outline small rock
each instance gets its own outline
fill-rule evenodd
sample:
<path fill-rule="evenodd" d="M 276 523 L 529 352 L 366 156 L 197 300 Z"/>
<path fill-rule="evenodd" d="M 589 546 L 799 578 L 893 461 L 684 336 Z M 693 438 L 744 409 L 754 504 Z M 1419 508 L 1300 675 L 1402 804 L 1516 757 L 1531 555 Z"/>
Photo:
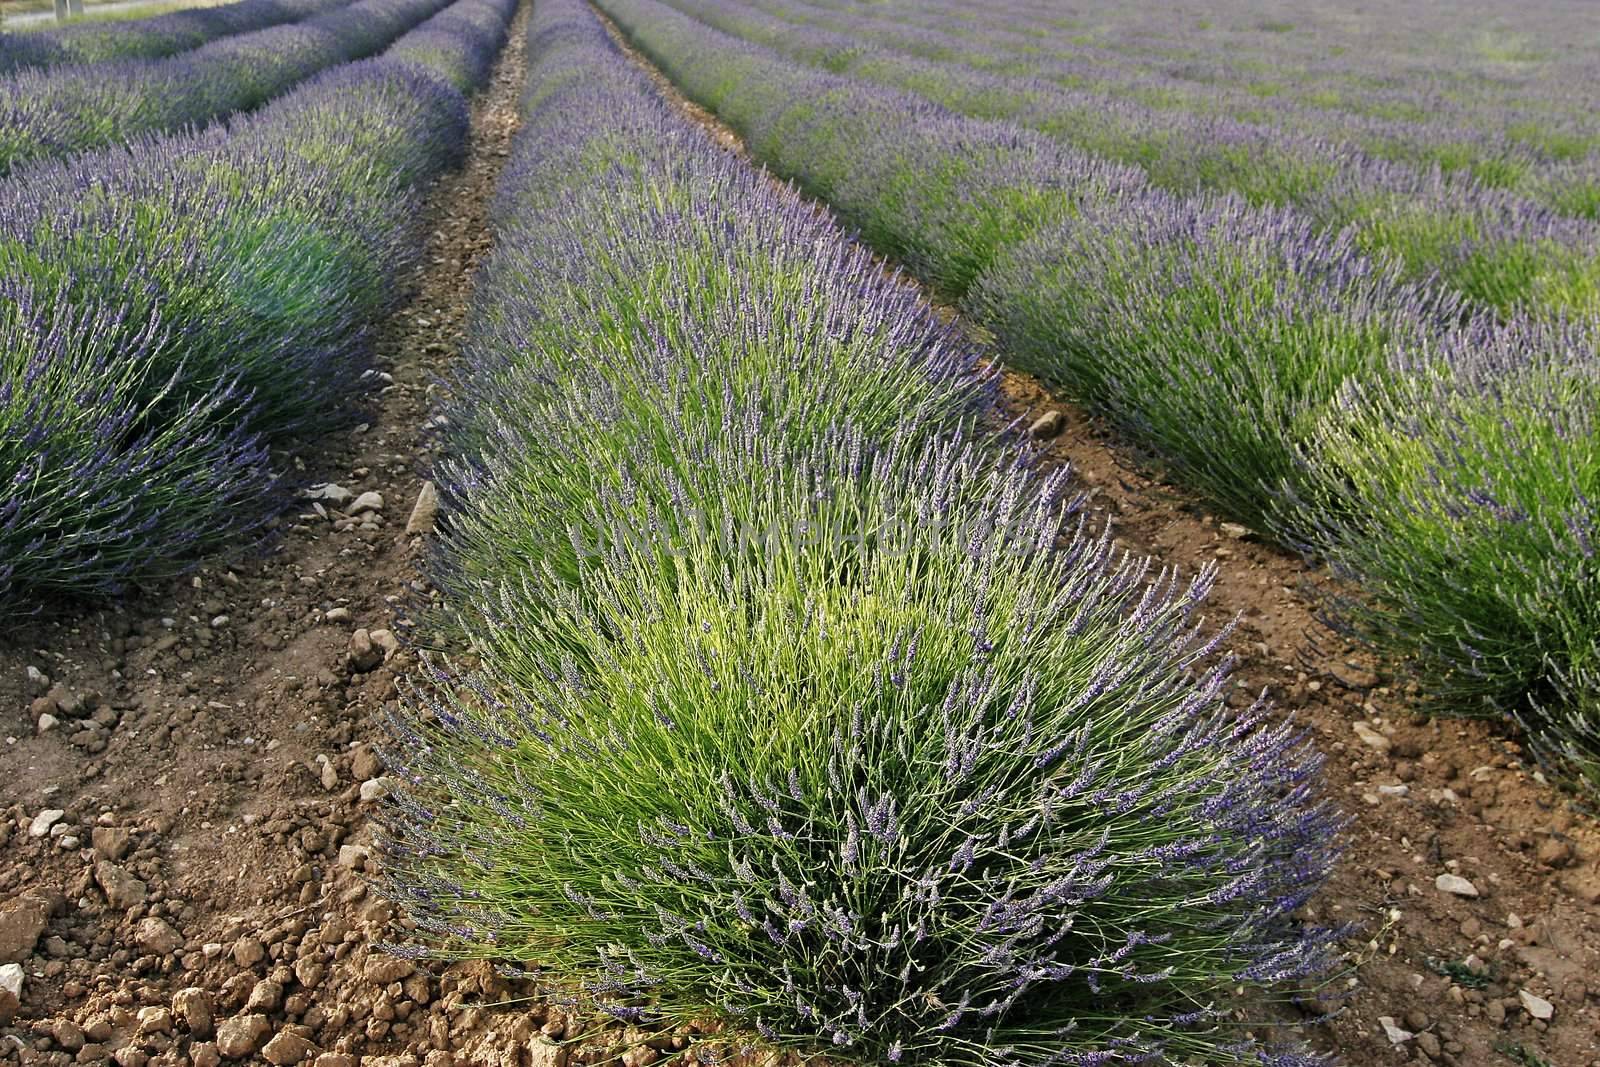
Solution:
<path fill-rule="evenodd" d="M 239 1059 L 250 1055 L 258 1049 L 266 1039 L 271 1030 L 271 1025 L 266 1016 L 258 1014 L 241 1014 L 226 1020 L 218 1029 L 216 1045 L 221 1055 L 230 1059 Z"/>
<path fill-rule="evenodd" d="M 232 952 L 235 963 L 242 967 L 248 968 L 253 966 L 265 958 L 266 952 L 265 946 L 258 940 L 248 937 L 241 937 L 235 944 Z"/>
<path fill-rule="evenodd" d="M 210 624 L 213 629 L 219 629 L 226 628 L 231 622 L 231 617 L 226 614 L 220 614 L 212 618 Z"/>
<path fill-rule="evenodd" d="M 57 727 L 60 721 L 57 717 L 49 713 L 43 713 L 39 715 L 36 726 L 36 730 L 37 734 L 42 735 L 49 732 Z"/>
<path fill-rule="evenodd" d="M 366 980 L 377 985 L 383 985 L 402 980 L 414 972 L 416 966 L 409 960 L 383 954 L 375 954 L 367 960 L 364 969 L 364 976 Z"/>
<path fill-rule="evenodd" d="M 350 665 L 354 670 L 362 672 L 371 671 L 383 662 L 383 650 L 374 644 L 371 634 L 366 628 L 355 630 L 350 640 L 348 656 Z"/>
<path fill-rule="evenodd" d="M 363 514 L 382 511 L 385 505 L 384 499 L 381 493 L 369 490 L 361 494 L 345 509 L 345 513 L 350 516 L 357 516 Z"/>
<path fill-rule="evenodd" d="M 386 778 L 379 777 L 370 779 L 361 783 L 359 795 L 362 802 L 372 802 L 380 799 L 389 794 L 389 784 Z"/>
<path fill-rule="evenodd" d="M 358 870 L 363 868 L 370 854 L 370 848 L 366 846 L 346 844 L 340 846 L 338 853 L 338 862 L 340 866 Z"/>
<path fill-rule="evenodd" d="M 145 902 L 148 896 L 148 886 L 123 868 L 111 862 L 102 860 L 95 864 L 94 875 L 96 881 L 105 893 L 108 901 L 114 908 L 125 909 Z"/>
<path fill-rule="evenodd" d="M 29 826 L 29 836 L 33 838 L 42 838 L 48 835 L 53 827 L 65 816 L 65 811 L 61 809 L 47 809 L 42 811 L 34 817 Z"/>
<path fill-rule="evenodd" d="M 32 665 L 28 665 L 25 670 L 30 689 L 37 693 L 44 693 L 50 688 L 51 682 L 50 676 Z"/>
<path fill-rule="evenodd" d="M 1518 996 L 1522 1006 L 1532 1018 L 1539 1020 L 1548 1020 L 1552 1018 L 1554 1013 L 1554 1006 L 1548 1001 L 1524 989 L 1519 991 Z"/>
<path fill-rule="evenodd" d="M 1391 740 L 1365 723 L 1359 721 L 1353 724 L 1353 728 L 1359 739 L 1366 745 L 1381 753 L 1387 753 L 1392 746 Z"/>
<path fill-rule="evenodd" d="M 302 494 L 305 499 L 316 501 L 324 501 L 335 506 L 342 506 L 353 499 L 355 495 L 351 490 L 334 483 L 327 483 L 307 490 Z"/>
<path fill-rule="evenodd" d="M 131 849 L 132 837 L 131 831 L 127 828 L 108 826 L 96 826 L 91 832 L 91 842 L 98 858 L 106 860 L 116 861 L 123 860 Z"/>
<path fill-rule="evenodd" d="M 1435 881 L 1436 887 L 1441 892 L 1464 897 L 1476 897 L 1480 895 L 1474 884 L 1465 878 L 1451 873 L 1447 873 L 1438 875 Z"/>
<path fill-rule="evenodd" d="M 8 992 L 14 996 L 20 998 L 25 975 L 23 967 L 20 963 L 7 963 L 0 966 L 0 991 Z"/>
<path fill-rule="evenodd" d="M 189 1054 L 191 1067 L 219 1067 L 221 1060 L 221 1055 L 216 1045 L 211 1042 L 201 1042 L 190 1046 Z"/>
<path fill-rule="evenodd" d="M 1247 538 L 1251 532 L 1249 528 L 1241 524 L 1230 522 L 1223 522 L 1219 524 L 1220 531 L 1232 539 L 1239 540 Z"/>
<path fill-rule="evenodd" d="M 172 1004 L 172 1009 L 184 1022 L 191 1034 L 198 1038 L 210 1037 L 214 1023 L 214 1002 L 211 994 L 204 989 L 197 987 L 187 987 L 175 993 Z"/>
<path fill-rule="evenodd" d="M 278 1010 L 283 1000 L 283 988 L 281 984 L 271 979 L 263 979 L 255 984 L 250 994 L 244 1010 L 248 1012 L 261 1012 L 269 1014 Z"/>
<path fill-rule="evenodd" d="M 327 760 L 321 764 L 320 781 L 324 789 L 331 792 L 339 787 L 339 777 L 337 769 L 332 760 Z"/>
<path fill-rule="evenodd" d="M 1416 1035 L 1398 1025 L 1393 1017 L 1385 1016 L 1377 1018 L 1391 1044 L 1399 1045 L 1413 1039 Z"/>
<path fill-rule="evenodd" d="M 276 1067 L 285 1067 L 298 1063 L 315 1049 L 313 1043 L 301 1035 L 288 1030 L 279 1032 L 262 1050 L 261 1056 Z"/>
<path fill-rule="evenodd" d="M 351 613 L 348 608 L 342 606 L 338 606 L 328 610 L 324 616 L 325 621 L 332 623 L 339 624 L 348 622 L 351 617 Z"/>
<path fill-rule="evenodd" d="M 398 638 L 389 629 L 376 629 L 369 632 L 370 640 L 377 647 L 383 651 L 385 662 L 396 654 L 400 648 Z"/>
<path fill-rule="evenodd" d="M 1416 1034 L 1416 1043 L 1420 1051 L 1431 1060 L 1436 1060 L 1440 1057 L 1442 1049 L 1440 1041 L 1433 1033 L 1424 1031 Z"/>
<path fill-rule="evenodd" d="M 9 963 L 21 963 L 33 954 L 36 944 L 43 933 L 54 910 L 47 898 L 40 893 L 31 892 L 24 894 L 8 904 L 4 911 L 0 911 L 0 960 Z"/>
<path fill-rule="evenodd" d="M 152 916 L 141 920 L 136 930 L 136 942 L 146 950 L 156 955 L 167 955 L 183 945 L 184 940 L 181 934 L 162 918 Z"/>
<path fill-rule="evenodd" d="M 138 1010 L 136 1015 L 138 1032 L 142 1034 L 156 1033 L 171 1034 L 173 1026 L 173 1019 L 171 1011 L 167 1008 L 158 1006 L 148 1006 Z"/>
<path fill-rule="evenodd" d="M 1065 416 L 1058 410 L 1049 410 L 1032 423 L 1029 429 L 1029 434 L 1033 437 L 1039 439 L 1049 439 L 1057 436 L 1064 430 L 1066 421 Z"/>
<path fill-rule="evenodd" d="M 355 752 L 352 758 L 352 773 L 355 778 L 363 780 L 371 779 L 379 776 L 383 770 L 383 763 L 371 745 L 363 744 Z"/>
<path fill-rule="evenodd" d="M 324 1052 L 318 1056 L 314 1062 L 313 1067 L 357 1067 L 357 1058 L 353 1055 L 344 1053 Z"/>
<path fill-rule="evenodd" d="M 435 527 L 439 505 L 439 494 L 433 481 L 424 481 L 406 524 L 405 531 L 407 535 L 424 535 L 432 532 Z"/>

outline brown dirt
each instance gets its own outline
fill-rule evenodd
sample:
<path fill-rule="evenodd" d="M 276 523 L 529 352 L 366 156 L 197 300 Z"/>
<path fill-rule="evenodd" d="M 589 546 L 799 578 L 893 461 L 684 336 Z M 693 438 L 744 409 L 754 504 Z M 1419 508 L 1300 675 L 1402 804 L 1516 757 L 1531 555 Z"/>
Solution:
<path fill-rule="evenodd" d="M 1480 721 L 1424 718 L 1415 711 L 1415 690 L 1317 622 L 1317 604 L 1334 579 L 1324 570 L 1260 542 L 1210 513 L 1194 495 L 1170 484 L 1101 421 L 1031 377 L 1007 371 L 1001 381 L 1003 411 L 1026 426 L 1051 409 L 1065 415 L 1063 432 L 1046 443 L 1045 465 L 1071 464 L 1096 513 L 1112 524 L 1126 548 L 1190 569 L 1214 560 L 1219 574 L 1210 601 L 1219 623 L 1235 618 L 1236 702 L 1247 703 L 1265 689 L 1304 725 L 1327 760 L 1325 794 L 1351 817 L 1342 862 L 1308 918 L 1361 924 L 1366 935 L 1347 944 L 1350 968 L 1334 985 L 1345 995 L 1342 1012 L 1333 1021 L 1303 1028 L 1314 1045 L 1353 1065 L 1432 1062 L 1469 1066 L 1516 1063 L 1529 1067 L 1600 1067 L 1600 827 L 1532 769 L 1502 728 Z M 687 99 L 601 14 L 608 31 L 670 101 L 720 145 L 748 160 L 739 136 L 707 110 Z M 1479 895 L 1471 899 L 1443 892 L 1435 881 L 1448 873 L 1466 878 Z M 1534 1020 L 1518 996 L 1523 989 L 1549 1002 L 1555 1010 L 1549 1021 Z M 941 313 L 983 344 L 984 332 L 929 297 Z M 1392 1042 L 1380 1017 L 1417 1036 Z"/>
<path fill-rule="evenodd" d="M 360 785 L 382 775 L 369 746 L 412 656 L 403 650 L 365 672 L 350 663 L 355 628 L 404 630 L 404 606 L 420 593 L 420 540 L 402 534 L 427 456 L 428 383 L 458 346 L 474 266 L 488 246 L 485 205 L 506 152 L 523 73 L 523 11 L 489 89 L 475 105 L 472 155 L 464 170 L 440 180 L 427 199 L 428 250 L 409 301 L 377 338 L 381 366 L 391 374 L 365 430 L 314 443 L 302 460 L 323 479 L 386 497 L 380 520 L 371 529 L 292 515 L 273 553 L 121 606 L 0 637 L 0 777 L 9 782 L 0 829 L 0 963 L 15 936 L 40 935 L 19 953 L 26 975 L 21 1006 L 9 1028 L 0 1002 L 0 1063 L 215 1064 L 218 1041 L 193 1006 L 207 1002 L 230 1038 L 259 1018 L 270 1059 L 329 1067 L 557 1063 L 549 1038 L 572 1037 L 578 1024 L 533 1003 L 482 966 L 412 968 L 375 950 L 396 918 L 353 867 L 370 832 Z M 1505 737 L 1487 724 L 1414 717 L 1405 688 L 1317 626 L 1312 611 L 1328 575 L 1229 530 L 1190 496 L 1164 483 L 1095 419 L 1023 376 L 1004 375 L 1007 410 L 1025 419 L 1050 408 L 1065 413 L 1065 431 L 1048 444 L 1048 462 L 1070 462 L 1129 548 L 1191 567 L 1215 559 L 1221 571 L 1212 601 L 1219 619 L 1238 616 L 1239 698 L 1266 686 L 1307 725 L 1328 760 L 1327 792 L 1352 815 L 1344 863 L 1316 907 L 1320 918 L 1357 919 L 1369 933 L 1351 944 L 1350 998 L 1343 1014 L 1308 1035 L 1353 1065 L 1393 1062 L 1599 1066 L 1600 830 L 1530 772 Z M 726 148 L 744 154 L 737 137 L 644 64 L 664 91 Z M 29 825 L 43 809 L 64 809 L 56 835 L 31 838 Z M 1434 879 L 1450 872 L 1471 880 L 1478 898 L 1442 894 Z M 1516 995 L 1524 988 L 1554 1005 L 1549 1022 L 1531 1019 Z M 1392 1045 L 1378 1016 L 1419 1035 Z M 34 733 L 41 711 L 61 721 L 44 735 Z"/>
<path fill-rule="evenodd" d="M 403 533 L 428 457 L 429 385 L 459 345 L 475 267 L 489 245 L 486 205 L 517 124 L 516 100 L 524 79 L 525 9 L 487 88 L 474 103 L 470 158 L 428 190 L 421 219 L 428 242 L 402 305 L 375 337 L 377 381 L 366 425 L 313 442 L 289 461 L 355 492 L 379 491 L 385 507 L 370 523 L 317 514 L 311 503 L 282 517 L 282 536 L 263 558 L 205 567 L 191 580 L 113 608 L 41 623 L 0 638 L 0 779 L 7 783 L 0 829 L 0 963 L 20 959 L 26 972 L 20 1007 L 0 1002 L 0 1063 L 214 1064 L 238 1042 L 245 1061 L 431 1065 L 484 1062 L 472 1050 L 487 1038 L 483 1014 L 470 1007 L 504 987 L 479 968 L 424 971 L 375 951 L 392 911 L 367 890 L 362 857 L 378 766 L 369 743 L 413 656 L 402 650 L 380 663 L 351 663 L 355 629 L 404 631 L 404 608 L 419 595 L 422 539 Z M 64 811 L 52 834 L 34 838 L 29 825 L 46 808 Z M 41 713 L 60 721 L 40 734 Z"/>

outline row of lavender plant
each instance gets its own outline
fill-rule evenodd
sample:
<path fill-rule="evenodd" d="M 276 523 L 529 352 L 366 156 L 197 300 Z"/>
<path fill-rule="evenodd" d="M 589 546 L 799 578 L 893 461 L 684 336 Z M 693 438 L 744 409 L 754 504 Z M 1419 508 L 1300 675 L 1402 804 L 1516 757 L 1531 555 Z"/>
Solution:
<path fill-rule="evenodd" d="M 187 9 L 147 18 L 109 23 L 89 22 L 25 33 L 0 33 L 0 74 L 8 74 L 25 67 L 39 68 L 69 63 L 91 63 L 120 58 L 158 58 L 193 49 L 215 39 L 300 20 L 346 4 L 351 0 L 241 0 L 220 6 Z"/>
<path fill-rule="evenodd" d="M 0 176 L 30 161 L 64 158 L 90 149 L 119 144 L 146 133 L 180 130 L 260 105 L 321 70 L 374 54 L 446 5 L 449 0 L 361 0 L 299 22 L 221 39 L 187 53 L 165 59 L 66 65 L 43 70 L 26 69 L 0 80 Z"/>
<path fill-rule="evenodd" d="M 1261 206 L 1292 206 L 1331 231 L 1352 227 L 1363 250 L 1396 258 L 1416 280 L 1437 279 L 1485 306 L 1505 311 L 1525 308 L 1584 314 L 1600 311 L 1600 221 L 1565 214 L 1551 203 L 1583 214 L 1600 201 L 1600 167 L 1566 165 L 1562 170 L 1575 184 L 1562 188 L 1553 173 L 1526 168 L 1529 182 L 1550 195 L 1551 205 L 1459 174 L 1372 157 L 1350 143 L 1307 132 L 1304 124 L 1275 125 L 1161 109 L 1132 98 L 1050 84 L 1036 76 L 1009 76 L 947 59 L 930 60 L 909 53 L 931 49 L 928 32 L 878 30 L 875 36 L 862 28 L 882 20 L 846 15 L 803 29 L 753 8 L 746 0 L 670 0 L 674 8 L 740 38 L 762 43 L 793 59 L 862 81 L 914 93 L 959 113 L 1036 129 L 1092 155 L 1142 169 L 1153 185 L 1183 193 L 1229 191 Z"/>
<path fill-rule="evenodd" d="M 1042 375 L 1098 408 L 1226 511 L 1278 540 L 1328 558 L 1361 581 L 1368 610 L 1339 612 L 1340 617 L 1409 664 L 1448 714 L 1520 715 L 1577 765 L 1600 766 L 1593 733 L 1600 620 L 1595 598 L 1600 459 L 1584 431 L 1595 405 L 1596 331 L 1471 316 L 1450 296 L 1408 284 L 1392 264 L 1362 254 L 1350 233 L 1331 235 L 1291 211 L 1262 211 L 1230 198 L 1186 198 L 1147 188 L 1139 176 L 1014 126 L 957 116 L 919 98 L 803 67 L 695 22 L 656 0 L 600 0 L 603 7 L 688 94 L 732 123 L 757 157 L 827 201 L 871 243 L 954 297 L 994 332 L 1009 362 Z M 1522 391 L 1482 388 L 1482 362 L 1527 367 Z M 1394 417 L 1386 433 L 1371 431 L 1373 411 Z M 1527 437 L 1550 447 L 1508 448 L 1502 441 Z M 1410 448 L 1405 464 L 1384 450 Z M 1547 385 L 1541 404 L 1526 399 Z"/>
<path fill-rule="evenodd" d="M 1228 675 L 1197 615 L 1209 575 L 1188 584 L 1119 555 L 1057 474 L 1036 475 L 1016 441 L 977 433 L 994 402 L 975 350 L 823 215 L 721 149 L 663 101 L 610 41 L 583 0 L 540 0 L 533 18 L 523 127 L 495 204 L 496 230 L 454 396 L 436 577 L 449 605 L 435 635 L 475 665 L 439 673 L 393 723 L 388 758 L 399 781 L 384 842 L 384 873 L 423 937 L 402 953 L 524 961 L 555 1003 L 648 1029 L 716 1017 L 727 1029 L 689 1055 L 706 1064 L 754 1042 L 867 1064 L 1052 1065 L 1132 1062 L 1313 1063 L 1303 1052 L 1257 1047 L 1247 1033 L 1269 991 L 1325 972 L 1332 935 L 1293 921 L 1327 871 L 1334 820 L 1312 795 L 1317 760 L 1261 707 L 1225 708 Z"/>
<path fill-rule="evenodd" d="M 1351 70 L 1347 58 L 1330 70 L 1326 48 L 1344 34 L 1316 9 L 1300 9 L 1296 21 L 1317 23 L 1281 33 L 1238 33 L 1236 20 L 1247 15 L 1249 2 L 1222 0 L 1211 12 L 1195 11 L 1180 40 L 1162 33 L 1188 21 L 1129 5 L 1097 5 L 1073 16 L 1027 0 L 1006 0 L 986 8 L 980 20 L 964 5 L 914 2 L 851 6 L 795 0 L 751 0 L 751 6 L 776 16 L 772 44 L 804 25 L 803 38 L 822 30 L 848 35 L 834 55 L 839 64 L 881 49 L 1084 90 L 1108 106 L 1130 97 L 1156 110 L 1228 118 L 1318 134 L 1377 156 L 1467 170 L 1491 184 L 1518 183 L 1561 161 L 1596 158 L 1600 135 L 1590 108 L 1571 82 L 1539 83 L 1525 72 L 1561 69 L 1561 78 L 1593 83 L 1595 63 L 1557 60 L 1522 65 L 1514 72 L 1473 70 L 1470 55 L 1438 62 L 1451 46 L 1434 35 L 1415 58 L 1371 49 L 1378 67 L 1363 62 Z M 1546 29 L 1545 49 L 1563 42 L 1559 18 Z M 1318 68 L 1310 86 L 1293 85 L 1305 64 Z M 1295 54 L 1296 43 L 1318 55 Z"/>
<path fill-rule="evenodd" d="M 415 254 L 416 187 L 455 158 L 465 139 L 468 112 L 460 89 L 481 80 L 502 39 L 514 0 L 462 0 L 399 40 L 386 56 L 329 70 L 234 127 L 151 139 L 31 170 L 0 184 L 0 587 L 0 602 L 17 611 L 71 597 L 107 595 L 187 569 L 203 551 L 238 551 L 260 536 L 290 487 L 273 447 L 328 430 L 349 412 L 365 365 L 365 330 L 393 298 L 393 281 Z"/>

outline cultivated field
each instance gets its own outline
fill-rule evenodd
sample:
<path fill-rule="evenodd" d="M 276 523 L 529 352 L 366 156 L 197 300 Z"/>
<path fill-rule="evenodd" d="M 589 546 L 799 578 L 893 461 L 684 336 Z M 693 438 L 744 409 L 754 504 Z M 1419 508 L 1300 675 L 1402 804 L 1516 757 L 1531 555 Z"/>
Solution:
<path fill-rule="evenodd" d="M 1600 1066 L 1600 28 L 1580 3 L 1452 0 L 1399 11 L 1250 0 L 1196 6 L 861 0 L 248 0 L 0 36 L 0 818 L 0 1064 L 640 1067 L 1448 1064 Z"/>

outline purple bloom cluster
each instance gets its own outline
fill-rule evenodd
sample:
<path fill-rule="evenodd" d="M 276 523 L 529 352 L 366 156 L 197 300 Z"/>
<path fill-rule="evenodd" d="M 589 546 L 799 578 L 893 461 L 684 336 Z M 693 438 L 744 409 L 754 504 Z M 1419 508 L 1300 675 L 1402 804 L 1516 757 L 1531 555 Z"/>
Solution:
<path fill-rule="evenodd" d="M 213 40 L 299 20 L 348 4 L 351 0 L 242 0 L 219 6 L 186 9 L 144 19 L 103 23 L 82 23 L 28 33 L 0 33 L 0 75 L 26 67 L 42 67 L 68 63 L 88 63 L 121 58 L 159 58 L 192 49 Z"/>
<path fill-rule="evenodd" d="M 338 66 L 230 128 L 138 140 L 130 145 L 31 168 L 0 185 L 0 327 L 6 336 L 0 385 L 0 601 L 103 594 L 181 570 L 201 552 L 246 547 L 280 503 L 280 479 L 266 447 L 323 428 L 344 414 L 365 366 L 365 328 L 392 300 L 393 280 L 415 255 L 415 187 L 456 158 L 468 132 L 466 101 L 450 83 L 484 67 L 504 36 L 513 0 L 465 0 L 415 31 L 431 40 L 453 28 L 461 40 L 442 69 L 431 69 L 401 41 L 396 56 Z"/>
<path fill-rule="evenodd" d="M 1254 1048 L 1221 1004 L 1237 987 L 1314 980 L 1330 963 L 1334 934 L 1295 921 L 1328 869 L 1338 819 L 1315 799 L 1317 757 L 1262 705 L 1228 706 L 1229 669 L 1198 617 L 1209 574 L 1189 583 L 1117 554 L 1109 535 L 1092 532 L 1065 472 L 1039 475 L 1022 445 L 975 429 L 994 414 L 975 351 L 816 210 L 720 149 L 656 95 L 580 0 L 543 0 L 532 18 L 525 125 L 496 201 L 497 249 L 487 266 L 455 395 L 437 568 L 448 603 L 437 631 L 482 663 L 469 673 L 441 670 L 392 722 L 388 759 L 399 781 L 384 835 L 385 876 L 435 954 L 531 961 L 556 1002 L 642 1024 L 716 1015 L 731 1024 L 730 1050 L 747 1038 L 870 1062 L 1028 1065 L 1149 1061 L 1308 1062 Z M 971 144 L 1007 183 L 1053 148 L 1034 138 L 985 141 L 956 121 L 931 144 Z M 736 531 L 771 524 L 793 536 L 746 542 Z M 917 210 L 954 213 L 959 205 L 929 198 Z M 633 530 L 592 550 L 594 531 Z"/>

